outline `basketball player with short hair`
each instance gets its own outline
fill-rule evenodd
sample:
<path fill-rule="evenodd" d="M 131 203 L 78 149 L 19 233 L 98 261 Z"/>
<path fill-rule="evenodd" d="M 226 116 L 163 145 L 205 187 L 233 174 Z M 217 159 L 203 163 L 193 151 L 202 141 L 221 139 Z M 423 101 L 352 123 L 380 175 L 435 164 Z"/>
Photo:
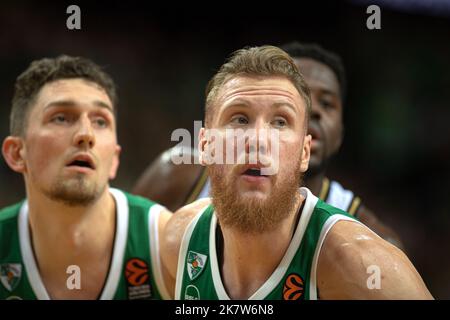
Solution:
<path fill-rule="evenodd" d="M 331 180 L 326 177 L 326 170 L 330 161 L 340 148 L 343 138 L 343 114 L 344 98 L 346 94 L 346 84 L 344 68 L 340 58 L 335 54 L 315 45 L 292 42 L 281 47 L 289 54 L 300 69 L 311 92 L 312 107 L 311 118 L 309 124 L 309 132 L 312 136 L 311 157 L 309 167 L 304 179 L 304 185 L 322 200 L 353 215 L 385 239 L 403 249 L 402 244 L 398 235 L 378 219 L 375 214 L 364 206 L 359 197 L 349 190 L 344 189 L 337 181 Z M 153 161 L 138 180 L 132 192 L 157 201 L 173 211 L 198 199 L 210 196 L 210 184 L 206 168 L 194 163 L 194 150 L 184 148 L 183 152 L 191 156 L 191 164 L 183 164 L 175 165 L 171 159 L 171 153 L 179 147 L 174 147 L 164 152 Z"/>
<path fill-rule="evenodd" d="M 159 299 L 168 297 L 164 284 L 159 258 L 158 235 L 171 213 L 156 203 L 109 187 L 109 180 L 114 179 L 119 165 L 120 146 L 117 141 L 116 128 L 117 97 L 114 81 L 99 66 L 87 59 L 79 57 L 61 56 L 55 58 L 46 58 L 32 62 L 28 69 L 17 78 L 11 112 L 11 135 L 4 139 L 2 147 L 3 156 L 11 169 L 22 174 L 24 178 L 27 199 L 0 211 L 0 299 Z"/>
<path fill-rule="evenodd" d="M 170 275 L 168 285 L 176 299 L 283 299 L 287 300 L 310 299 L 426 299 L 432 298 L 420 276 L 403 252 L 380 237 L 347 213 L 320 200 L 306 188 L 299 188 L 303 174 L 307 171 L 310 157 L 311 137 L 307 132 L 311 101 L 308 87 L 290 56 L 279 48 L 266 46 L 237 50 L 208 83 L 206 98 L 205 128 L 201 129 L 199 137 L 199 156 L 201 164 L 206 164 L 211 182 L 211 199 L 201 199 L 178 210 L 167 223 L 161 243 L 162 260 Z M 245 149 L 227 148 L 235 137 L 225 134 L 226 130 L 252 130 L 257 133 L 264 129 L 276 130 L 278 139 L 268 136 L 264 138 L 257 134 L 245 137 Z M 228 150 L 237 152 L 237 158 L 247 161 L 231 164 L 210 163 L 210 149 L 216 155 L 221 152 L 225 160 Z M 381 286 L 368 285 L 368 270 L 379 270 Z M 275 163 L 279 163 L 277 173 L 266 175 L 263 170 Z M 254 164 L 248 161 L 257 152 L 258 162 Z M 278 158 L 271 148 L 274 144 L 278 144 Z M 222 133 L 211 138 L 211 130 Z"/>

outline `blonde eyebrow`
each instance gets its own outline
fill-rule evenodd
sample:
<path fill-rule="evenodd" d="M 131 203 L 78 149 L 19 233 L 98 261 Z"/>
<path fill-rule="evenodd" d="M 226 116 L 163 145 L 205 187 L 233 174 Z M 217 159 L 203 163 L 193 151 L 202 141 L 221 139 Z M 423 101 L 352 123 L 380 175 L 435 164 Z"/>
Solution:
<path fill-rule="evenodd" d="M 250 103 L 249 103 L 243 99 L 240 98 L 235 101 L 226 106 L 225 106 L 223 110 L 225 110 L 232 107 L 249 107 Z M 289 108 L 295 112 L 297 112 L 296 108 L 290 103 L 286 102 L 277 102 L 271 105 L 274 106 L 278 108 L 285 106 Z"/>

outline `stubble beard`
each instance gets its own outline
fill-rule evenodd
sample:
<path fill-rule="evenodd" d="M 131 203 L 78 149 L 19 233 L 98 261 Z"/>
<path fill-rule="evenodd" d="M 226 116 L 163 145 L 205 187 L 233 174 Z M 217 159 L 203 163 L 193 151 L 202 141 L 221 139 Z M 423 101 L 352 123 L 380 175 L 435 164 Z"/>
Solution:
<path fill-rule="evenodd" d="M 71 207 L 87 207 L 96 201 L 104 191 L 106 187 L 106 182 L 104 185 L 100 185 L 96 182 L 89 181 L 84 174 L 78 173 L 76 176 L 69 179 L 65 179 L 60 176 L 47 190 L 43 190 L 46 196 L 53 200 L 64 204 Z"/>

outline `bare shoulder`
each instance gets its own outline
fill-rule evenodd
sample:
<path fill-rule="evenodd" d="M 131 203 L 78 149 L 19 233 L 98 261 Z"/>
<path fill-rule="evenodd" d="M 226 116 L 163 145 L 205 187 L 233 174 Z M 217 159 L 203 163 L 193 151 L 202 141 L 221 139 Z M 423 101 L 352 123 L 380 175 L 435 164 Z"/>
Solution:
<path fill-rule="evenodd" d="M 183 205 L 196 182 L 205 168 L 200 165 L 195 163 L 194 159 L 196 156 L 194 150 L 189 148 L 180 149 L 180 147 L 173 147 L 160 154 L 145 170 L 140 176 L 132 189 L 133 193 L 146 197 L 161 204 L 174 211 Z M 190 158 L 192 164 L 175 164 L 172 160 L 172 152 L 179 152 L 184 151 L 185 157 Z"/>
<path fill-rule="evenodd" d="M 201 199 L 181 208 L 174 213 L 166 212 L 162 213 L 160 227 L 162 231 L 160 239 L 160 253 L 162 264 L 162 268 L 164 271 L 164 280 L 170 295 L 173 299 L 174 295 L 177 272 L 179 251 L 184 233 L 189 224 L 200 211 L 209 205 L 212 201 L 208 198 Z"/>
<path fill-rule="evenodd" d="M 406 255 L 398 248 L 384 240 L 364 225 L 351 221 L 338 221 L 329 232 L 324 242 L 319 258 L 317 270 L 317 282 L 320 298 L 325 299 L 433 299 L 419 274 Z"/>
<path fill-rule="evenodd" d="M 162 234 L 163 234 L 165 228 L 168 222 L 173 215 L 173 213 L 165 208 L 163 208 L 160 212 L 159 218 L 158 221 L 158 228 L 160 236 Z"/>
<path fill-rule="evenodd" d="M 203 198 L 205 199 L 200 199 L 192 203 L 181 208 L 174 213 L 168 222 L 165 231 L 165 237 L 169 239 L 181 239 L 185 230 L 189 224 L 198 213 L 212 202 L 210 198 Z M 173 240 L 169 242 L 174 242 Z"/>
<path fill-rule="evenodd" d="M 166 222 L 161 240 L 161 251 L 163 260 L 167 268 L 173 276 L 176 276 L 176 270 L 179 250 L 184 233 L 187 227 L 197 214 L 211 203 L 210 198 L 204 198 L 196 201 L 179 209 L 173 214 L 169 218 Z"/>
<path fill-rule="evenodd" d="M 366 225 L 372 230 L 374 231 L 380 236 L 387 241 L 393 244 L 397 247 L 403 250 L 404 246 L 399 235 L 390 227 L 383 223 L 374 212 L 363 205 L 361 205 L 357 212 L 358 219 Z"/>

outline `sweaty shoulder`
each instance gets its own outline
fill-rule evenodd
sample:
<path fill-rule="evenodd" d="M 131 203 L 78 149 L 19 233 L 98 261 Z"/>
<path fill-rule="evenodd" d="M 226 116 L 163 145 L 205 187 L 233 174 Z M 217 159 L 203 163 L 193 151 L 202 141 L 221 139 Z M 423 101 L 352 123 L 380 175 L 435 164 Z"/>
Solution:
<path fill-rule="evenodd" d="M 178 258 L 179 251 L 184 232 L 189 224 L 199 212 L 208 206 L 211 202 L 210 198 L 203 198 L 181 208 L 174 213 L 166 223 L 161 241 L 161 249 L 163 262 L 165 266 L 174 280 L 176 277 Z"/>
<path fill-rule="evenodd" d="M 138 179 L 132 190 L 133 193 L 146 197 L 163 205 L 172 211 L 174 211 L 184 205 L 204 169 L 205 168 L 198 164 L 176 164 L 172 161 L 171 156 L 172 152 L 182 150 L 178 147 L 174 147 L 165 151 L 156 158 L 146 169 Z M 191 163 L 194 163 L 195 154 L 193 149 L 182 149 L 186 158 L 191 159 Z"/>
<path fill-rule="evenodd" d="M 320 253 L 317 270 L 317 283 L 319 298 L 324 299 L 433 299 L 419 274 L 405 254 L 399 249 L 381 238 L 367 227 L 354 221 L 338 221 L 327 234 Z"/>

